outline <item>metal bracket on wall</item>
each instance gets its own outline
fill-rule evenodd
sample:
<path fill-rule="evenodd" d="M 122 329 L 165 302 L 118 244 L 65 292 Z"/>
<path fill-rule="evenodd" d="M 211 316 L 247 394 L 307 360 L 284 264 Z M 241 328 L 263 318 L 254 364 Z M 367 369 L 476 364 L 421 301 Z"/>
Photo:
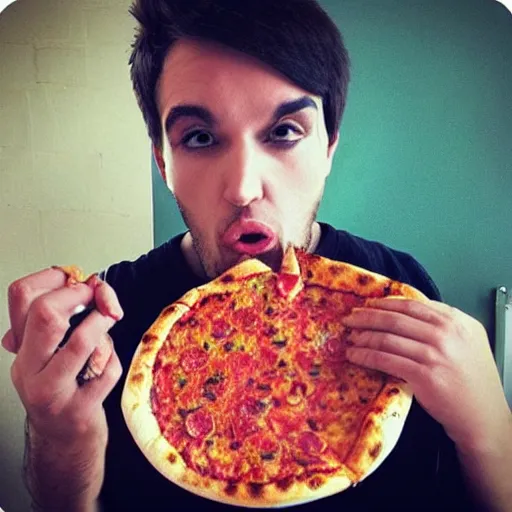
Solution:
<path fill-rule="evenodd" d="M 496 289 L 496 308 L 495 306 L 496 322 L 495 359 L 508 403 L 512 409 L 512 292 L 503 286 Z"/>

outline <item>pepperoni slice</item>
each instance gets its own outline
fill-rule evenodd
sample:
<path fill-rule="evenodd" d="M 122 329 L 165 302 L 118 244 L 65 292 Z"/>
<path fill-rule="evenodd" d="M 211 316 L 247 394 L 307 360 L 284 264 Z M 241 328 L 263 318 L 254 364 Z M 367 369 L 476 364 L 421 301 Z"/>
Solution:
<path fill-rule="evenodd" d="M 255 416 L 239 415 L 234 418 L 232 422 L 232 426 L 235 438 L 239 440 L 243 440 L 248 436 L 255 433 L 259 430 L 256 420 Z"/>
<path fill-rule="evenodd" d="M 214 426 L 213 419 L 210 413 L 201 409 L 200 409 L 187 415 L 185 422 L 185 427 L 188 434 L 192 437 L 196 439 L 204 439 L 209 433 L 213 432 Z"/>
<path fill-rule="evenodd" d="M 343 358 L 344 353 L 344 349 L 343 345 L 341 341 L 338 337 L 331 337 L 326 341 L 325 346 L 327 353 L 330 358 L 338 360 Z"/>
<path fill-rule="evenodd" d="M 193 348 L 186 351 L 182 354 L 180 363 L 182 368 L 187 372 L 190 372 L 198 369 L 204 366 L 208 360 L 208 354 L 204 351 L 198 348 Z"/>
<path fill-rule="evenodd" d="M 311 432 L 304 432 L 300 434 L 298 444 L 302 451 L 309 455 L 317 455 L 321 453 L 325 449 L 326 445 L 317 435 Z"/>
<path fill-rule="evenodd" d="M 233 381 L 236 382 L 242 381 L 245 382 L 248 376 L 254 375 L 258 363 L 248 354 L 244 352 L 237 352 L 235 353 L 231 353 L 228 362 L 227 360 L 227 365 L 229 368 L 229 373 L 231 373 Z"/>
<path fill-rule="evenodd" d="M 255 330 L 259 325 L 260 319 L 258 315 L 254 312 L 252 308 L 244 308 L 237 311 L 235 315 L 235 321 L 241 325 L 241 329 L 245 332 Z"/>
<path fill-rule="evenodd" d="M 220 319 L 216 321 L 215 321 L 212 328 L 212 336 L 217 339 L 223 338 L 227 336 L 232 332 L 232 328 L 231 327 L 225 320 Z"/>
<path fill-rule="evenodd" d="M 299 280 L 300 275 L 283 273 L 279 275 L 277 283 L 277 288 L 279 292 L 283 297 L 287 297 L 291 291 L 296 285 Z"/>

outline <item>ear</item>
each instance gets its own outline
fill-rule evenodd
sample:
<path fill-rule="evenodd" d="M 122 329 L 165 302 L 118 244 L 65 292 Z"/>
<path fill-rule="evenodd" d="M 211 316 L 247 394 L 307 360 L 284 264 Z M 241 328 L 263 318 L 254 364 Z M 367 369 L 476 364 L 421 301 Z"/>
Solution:
<path fill-rule="evenodd" d="M 335 137 L 333 141 L 328 145 L 328 159 L 332 161 L 333 157 L 338 146 L 339 140 L 339 132 L 337 132 Z"/>
<path fill-rule="evenodd" d="M 172 182 L 171 169 L 166 168 L 165 158 L 161 149 L 153 144 L 152 147 L 153 154 L 161 176 L 170 191 L 174 194 L 174 191 Z"/>
<path fill-rule="evenodd" d="M 328 145 L 327 152 L 327 156 L 329 164 L 328 171 L 327 175 L 329 175 L 332 167 L 333 158 L 339 143 L 339 132 L 337 132 L 335 137 L 333 141 Z"/>
<path fill-rule="evenodd" d="M 152 145 L 152 149 L 154 158 L 159 169 L 160 174 L 162 177 L 165 183 L 167 183 L 167 179 L 164 159 L 163 157 L 162 150 L 153 144 Z"/>

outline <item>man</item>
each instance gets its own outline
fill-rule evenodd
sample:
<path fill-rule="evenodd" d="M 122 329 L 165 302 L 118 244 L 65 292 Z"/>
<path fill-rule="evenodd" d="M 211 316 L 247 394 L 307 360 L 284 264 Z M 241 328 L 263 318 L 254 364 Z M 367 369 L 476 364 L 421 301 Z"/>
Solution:
<path fill-rule="evenodd" d="M 351 318 L 351 325 L 363 331 L 348 355 L 353 362 L 406 379 L 417 397 L 397 447 L 375 474 L 353 489 L 303 506 L 299 510 L 395 510 L 468 509 L 470 498 L 477 509 L 510 511 L 512 492 L 508 477 L 512 472 L 512 422 L 483 326 L 467 315 L 439 302 L 439 293 L 423 268 L 410 256 L 317 222 L 315 217 L 336 148 L 348 81 L 348 57 L 337 29 L 313 0 L 261 0 L 243 3 L 232 0 L 139 0 L 132 11 L 140 24 L 131 60 L 134 88 L 148 127 L 160 173 L 174 194 L 189 230 L 134 262 L 121 262 L 87 284 L 64 286 L 65 275 L 51 268 L 16 281 L 8 290 L 11 327 L 2 340 L 5 348 L 17 354 L 12 369 L 13 382 L 27 411 L 27 485 L 39 510 L 92 511 L 100 504 L 104 510 L 164 510 L 196 506 L 201 510 L 229 510 L 234 508 L 200 498 L 166 481 L 142 456 L 126 428 L 119 406 L 124 376 L 138 341 L 165 305 L 253 254 L 275 269 L 280 263 L 286 241 L 325 256 L 353 263 L 416 286 L 433 300 L 426 305 L 408 301 L 385 301 Z M 75 377 L 97 346 L 109 356 L 102 374 L 79 387 Z M 74 328 L 64 349 L 56 350 L 78 305 L 94 302 L 95 308 Z M 257 245 L 240 236 L 249 230 L 261 233 Z M 111 353 L 109 332 L 115 344 Z"/>

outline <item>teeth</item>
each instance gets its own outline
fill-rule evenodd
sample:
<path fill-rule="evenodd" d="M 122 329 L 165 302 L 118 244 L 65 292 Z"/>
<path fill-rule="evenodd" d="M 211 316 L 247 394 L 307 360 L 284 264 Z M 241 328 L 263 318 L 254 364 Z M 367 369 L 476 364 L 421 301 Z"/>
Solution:
<path fill-rule="evenodd" d="M 246 233 L 248 234 L 244 234 L 240 237 L 240 241 L 244 243 L 256 243 L 266 238 L 265 235 L 258 233 Z"/>

